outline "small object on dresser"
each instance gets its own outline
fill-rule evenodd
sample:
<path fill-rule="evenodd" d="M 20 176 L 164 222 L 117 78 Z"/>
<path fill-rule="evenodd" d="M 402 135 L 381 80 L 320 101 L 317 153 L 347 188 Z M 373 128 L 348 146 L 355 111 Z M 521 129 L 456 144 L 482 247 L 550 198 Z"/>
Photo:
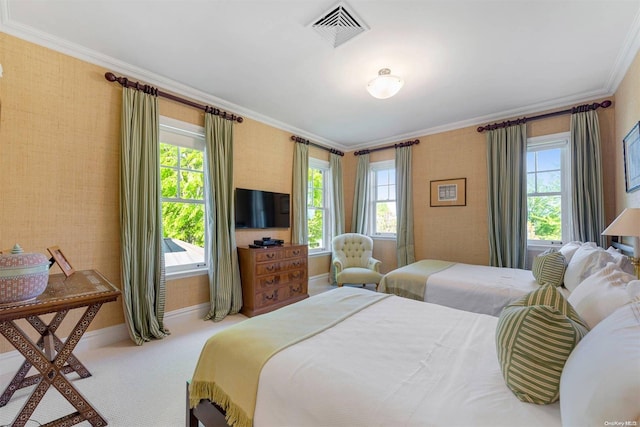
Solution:
<path fill-rule="evenodd" d="M 49 262 L 47 258 L 44 254 L 34 253 L 24 253 L 20 246 L 16 244 L 10 253 L 0 254 L 0 304 L 16 303 L 31 300 L 43 293 L 47 286 L 49 275 Z"/>
<path fill-rule="evenodd" d="M 58 246 L 53 246 L 46 249 L 50 252 L 50 253 L 66 277 L 68 277 L 75 272 L 74 268 L 70 264 L 66 257 Z"/>

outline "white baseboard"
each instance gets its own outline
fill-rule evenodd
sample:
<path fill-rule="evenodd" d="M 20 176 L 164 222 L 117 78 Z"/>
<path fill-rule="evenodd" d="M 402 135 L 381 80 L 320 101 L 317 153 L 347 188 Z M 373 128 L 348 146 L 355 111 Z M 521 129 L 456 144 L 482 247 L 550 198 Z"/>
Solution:
<path fill-rule="evenodd" d="M 329 273 L 326 273 L 314 276 L 313 276 L 309 278 L 309 284 L 313 284 L 324 285 L 329 283 Z"/>
<path fill-rule="evenodd" d="M 120 324 L 87 332 L 83 336 L 73 352 L 78 353 L 110 345 L 114 343 L 128 339 L 129 335 L 126 324 Z M 175 310 L 165 313 L 165 321 L 174 324 L 195 319 L 203 319 L 209 310 L 209 302 L 196 305 Z M 25 359 L 17 350 L 14 350 L 0 354 L 0 373 L 10 373 L 17 372 Z M 309 282 L 324 284 L 328 283 L 329 274 L 325 273 L 317 276 L 310 277 Z"/>

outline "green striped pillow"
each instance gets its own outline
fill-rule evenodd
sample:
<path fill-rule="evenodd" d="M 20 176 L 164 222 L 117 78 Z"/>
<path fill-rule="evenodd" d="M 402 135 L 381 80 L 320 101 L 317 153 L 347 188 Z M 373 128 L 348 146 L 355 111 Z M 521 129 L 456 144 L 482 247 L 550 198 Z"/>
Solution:
<path fill-rule="evenodd" d="M 548 250 L 535 257 L 533 262 L 532 271 L 533 275 L 540 285 L 551 284 L 555 286 L 560 286 L 562 285 L 567 264 L 564 255 L 554 249 L 548 249 Z"/>
<path fill-rule="evenodd" d="M 554 285 L 545 285 L 521 299 L 505 307 L 500 316 L 496 332 L 497 353 L 503 376 L 507 385 L 520 401 L 538 404 L 548 404 L 558 400 L 560 379 L 563 367 L 572 350 L 590 329 Z"/>

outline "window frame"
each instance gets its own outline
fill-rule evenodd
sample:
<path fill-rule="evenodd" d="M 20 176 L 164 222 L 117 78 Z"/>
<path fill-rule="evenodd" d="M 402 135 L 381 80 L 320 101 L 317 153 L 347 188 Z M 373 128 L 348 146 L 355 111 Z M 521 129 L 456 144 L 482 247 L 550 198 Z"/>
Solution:
<path fill-rule="evenodd" d="M 536 137 L 531 137 L 527 139 L 527 153 L 537 151 L 542 151 L 559 148 L 561 149 L 561 189 L 560 193 L 561 201 L 561 237 L 560 241 L 552 240 L 541 240 L 527 239 L 528 246 L 560 246 L 565 242 L 569 242 L 572 228 L 571 184 L 572 162 L 571 164 L 570 142 L 570 132 L 560 132 L 562 133 L 549 134 Z M 528 198 L 530 194 L 528 190 L 528 182 L 527 183 L 526 190 L 527 206 L 528 213 Z M 525 163 L 525 180 L 528 181 L 529 174 Z"/>
<path fill-rule="evenodd" d="M 377 191 L 378 183 L 377 172 L 384 170 L 391 170 L 395 177 L 395 160 L 384 160 L 370 163 L 370 187 L 369 191 L 370 197 L 370 205 L 368 211 L 369 222 L 368 233 L 372 238 L 389 239 L 397 239 L 397 232 L 391 233 L 378 233 L 376 221 L 377 205 L 380 202 L 377 198 Z M 393 200 L 389 199 L 384 200 L 384 202 L 392 201 L 396 203 L 396 222 L 397 220 L 397 181 L 394 185 L 396 189 Z"/>
<path fill-rule="evenodd" d="M 172 202 L 202 204 L 205 210 L 204 221 L 204 259 L 202 263 L 198 262 L 173 266 L 165 266 L 165 274 L 167 278 L 173 279 L 208 273 L 208 268 L 207 261 L 209 258 L 209 236 L 207 220 L 207 191 L 206 187 L 208 166 L 205 153 L 206 140 L 204 128 L 199 126 L 160 115 L 159 126 L 159 143 L 166 143 L 180 147 L 203 151 L 203 170 L 205 186 L 203 202 L 196 202 L 179 198 L 165 198 L 160 195 L 160 202 Z M 183 170 L 189 170 L 178 168 L 178 171 Z"/>
<path fill-rule="evenodd" d="M 310 156 L 308 166 L 309 170 L 314 169 L 323 171 L 323 186 L 322 190 L 323 198 L 323 206 L 318 208 L 316 207 L 310 207 L 307 202 L 307 229 L 309 217 L 308 213 L 309 209 L 320 210 L 324 211 L 323 232 L 323 237 L 324 247 L 312 248 L 308 249 L 309 254 L 327 252 L 331 250 L 330 246 L 332 237 L 331 234 L 331 222 L 330 211 L 331 205 L 329 188 L 331 184 L 330 163 L 327 161 L 311 157 Z M 307 201 L 309 197 L 309 189 L 311 188 L 308 182 L 307 187 Z M 306 237 L 309 241 L 309 236 Z"/>

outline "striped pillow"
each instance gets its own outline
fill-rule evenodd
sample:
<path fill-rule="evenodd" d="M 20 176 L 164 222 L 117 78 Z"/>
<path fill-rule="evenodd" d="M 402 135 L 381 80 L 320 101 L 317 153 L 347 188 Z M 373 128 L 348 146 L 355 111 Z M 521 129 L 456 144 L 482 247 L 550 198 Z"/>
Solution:
<path fill-rule="evenodd" d="M 533 275 L 540 285 L 551 284 L 555 286 L 561 286 L 563 283 L 564 275 L 567 264 L 564 255 L 554 249 L 548 249 L 548 250 L 535 257 L 533 262 L 532 271 Z"/>
<path fill-rule="evenodd" d="M 559 399 L 559 385 L 563 367 L 573 348 L 588 331 L 588 327 L 562 295 L 553 285 L 545 285 L 504 308 L 500 316 L 496 332 L 496 342 L 498 358 L 506 384 L 521 401 L 538 404 L 546 404 L 554 402 Z"/>

